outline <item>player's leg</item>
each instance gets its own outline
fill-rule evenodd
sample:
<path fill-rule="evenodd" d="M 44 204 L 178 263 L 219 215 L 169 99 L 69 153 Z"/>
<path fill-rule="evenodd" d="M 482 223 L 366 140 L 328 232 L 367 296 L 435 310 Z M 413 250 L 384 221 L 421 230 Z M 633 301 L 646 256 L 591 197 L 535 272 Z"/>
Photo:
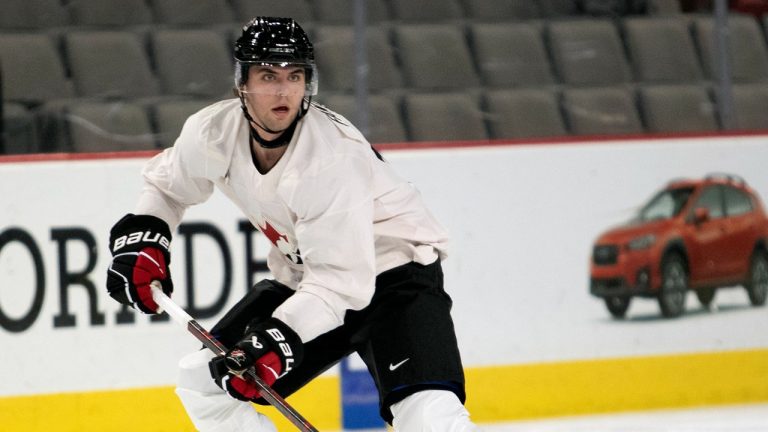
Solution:
<path fill-rule="evenodd" d="M 297 391 L 318 376 L 335 365 L 343 358 L 354 351 L 349 341 L 349 326 L 341 326 L 304 344 L 304 358 L 300 364 L 283 377 L 277 380 L 271 388 L 285 398 Z M 266 400 L 259 399 L 254 402 L 263 405 L 267 405 Z"/>
<path fill-rule="evenodd" d="M 445 390 L 424 390 L 413 394 L 389 407 L 393 416 L 393 426 L 395 431 L 424 431 L 447 432 L 465 432 L 476 431 L 477 427 L 471 422 L 468 412 L 455 393 Z"/>
<path fill-rule="evenodd" d="M 248 430 L 259 431 L 275 431 L 276 429 L 269 419 L 255 411 L 251 404 L 239 401 L 231 397 L 215 384 L 210 374 L 208 363 L 214 354 L 206 349 L 185 356 L 180 362 L 176 392 L 189 416 L 197 429 L 204 432 L 211 431 L 219 432 Z M 226 346 L 231 346 L 241 337 L 246 326 L 253 319 L 259 317 L 269 317 L 274 309 L 294 293 L 290 289 L 274 282 L 265 280 L 260 282 L 221 319 L 210 332 Z"/>
<path fill-rule="evenodd" d="M 215 354 L 208 350 L 201 350 L 184 357 L 179 364 L 179 374 L 176 392 L 196 430 L 203 432 L 217 432 L 252 431 L 276 432 L 276 428 L 268 418 L 254 410 L 252 404 L 239 401 L 231 397 L 215 384 L 210 375 L 208 364 Z"/>
<path fill-rule="evenodd" d="M 200 431 L 214 430 L 222 432 L 232 430 L 272 431 L 274 427 L 268 419 L 255 411 L 250 403 L 241 402 L 229 396 L 213 382 L 208 369 L 208 361 L 213 357 L 206 350 L 186 356 L 181 362 L 177 392 L 189 415 Z M 350 326 L 342 326 L 318 337 L 304 345 L 304 360 L 288 374 L 275 382 L 272 389 L 285 398 L 304 386 L 310 381 L 331 367 L 352 351 L 349 340 Z M 240 339 L 246 326 L 252 319 L 260 317 L 266 318 L 294 292 L 290 289 L 272 281 L 261 281 L 212 328 L 211 333 L 226 346 L 231 346 Z M 263 405 L 269 404 L 263 399 L 259 399 L 254 402 Z"/>
<path fill-rule="evenodd" d="M 363 311 L 368 339 L 358 352 L 372 371 L 379 391 L 382 417 L 398 430 L 470 431 L 474 428 L 463 405 L 465 397 L 463 368 L 450 313 L 452 301 L 443 288 L 443 275 L 439 261 L 427 266 L 411 263 L 383 273 L 377 279 L 377 290 L 370 307 Z"/>

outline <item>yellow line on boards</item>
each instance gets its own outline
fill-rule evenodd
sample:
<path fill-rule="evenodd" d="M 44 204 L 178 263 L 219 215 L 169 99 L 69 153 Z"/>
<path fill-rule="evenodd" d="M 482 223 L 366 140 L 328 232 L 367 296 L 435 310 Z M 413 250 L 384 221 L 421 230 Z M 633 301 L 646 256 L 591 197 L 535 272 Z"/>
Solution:
<path fill-rule="evenodd" d="M 191 432 L 195 430 L 174 392 L 173 386 L 151 388 L 28 396 L 5 397 L 0 399 L 0 429 L 4 432 L 120 432 L 124 431 L 163 432 Z M 286 400 L 320 430 L 339 430 L 341 423 L 340 391 L 337 377 L 320 377 Z M 265 413 L 273 420 L 280 431 L 296 430 L 278 411 L 271 407 L 258 407 L 259 411 Z"/>
<path fill-rule="evenodd" d="M 480 423 L 587 414 L 757 402 L 768 402 L 768 349 L 575 361 L 471 368 L 467 369 L 467 407 L 474 421 Z M 171 387 L 150 388 L 25 396 L 0 397 L 0 429 L 4 432 L 73 432 L 106 431 L 185 432 L 194 430 Z M 341 430 L 340 386 L 338 377 L 330 376 L 317 378 L 305 388 L 288 398 L 288 402 L 320 430 Z M 271 407 L 257 407 L 275 421 L 279 431 L 292 431 L 294 427 Z"/>
<path fill-rule="evenodd" d="M 585 414 L 758 402 L 768 401 L 768 349 L 639 357 L 476 368 L 467 370 L 467 408 L 476 422 L 504 421 Z"/>

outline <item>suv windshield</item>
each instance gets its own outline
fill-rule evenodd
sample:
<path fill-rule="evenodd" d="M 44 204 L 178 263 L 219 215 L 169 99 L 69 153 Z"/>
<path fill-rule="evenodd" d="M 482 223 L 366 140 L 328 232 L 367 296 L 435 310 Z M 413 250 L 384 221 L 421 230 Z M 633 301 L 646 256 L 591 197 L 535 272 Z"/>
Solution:
<path fill-rule="evenodd" d="M 668 219 L 674 217 L 681 211 L 692 194 L 694 189 L 690 187 L 685 188 L 667 189 L 660 192 L 653 197 L 639 212 L 635 220 L 639 222 L 644 222 L 663 219 Z"/>

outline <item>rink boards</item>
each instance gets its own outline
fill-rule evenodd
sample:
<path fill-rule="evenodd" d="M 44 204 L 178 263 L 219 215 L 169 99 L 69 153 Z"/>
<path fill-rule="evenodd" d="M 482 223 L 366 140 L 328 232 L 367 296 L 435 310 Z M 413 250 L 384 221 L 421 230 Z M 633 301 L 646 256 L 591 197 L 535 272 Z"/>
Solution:
<path fill-rule="evenodd" d="M 742 175 L 764 199 L 768 197 L 767 148 L 765 135 L 644 140 L 537 143 L 494 143 L 483 146 L 415 146 L 410 150 L 384 150 L 385 158 L 420 189 L 426 201 L 453 235 L 452 253 L 444 265 L 448 290 L 454 300 L 454 317 L 467 375 L 470 412 L 480 422 L 586 413 L 760 401 L 768 401 L 768 309 L 750 307 L 740 287 L 717 293 L 715 312 L 704 312 L 689 295 L 689 313 L 676 320 L 660 319 L 655 301 L 635 301 L 625 321 L 611 320 L 602 303 L 588 295 L 588 265 L 592 242 L 599 232 L 630 217 L 633 210 L 673 177 L 700 177 L 713 171 Z M 17 161 L 0 162 L 2 200 L 0 234 L 0 343 L 25 359 L 3 354 L 4 383 L 0 388 L 0 423 L 4 430 L 114 430 L 115 424 L 125 425 L 125 430 L 191 430 L 172 392 L 176 360 L 198 345 L 169 321 L 156 322 L 120 309 L 103 291 L 104 270 L 109 261 L 106 245 L 109 226 L 131 207 L 140 188 L 139 171 L 146 157 L 133 158 Z M 172 269 L 177 288 L 174 298 L 208 327 L 262 274 L 267 241 L 248 229 L 237 210 L 216 193 L 208 203 L 190 210 L 174 240 Z M 322 430 L 337 429 L 341 421 L 338 371 L 332 371 L 289 400 Z"/>
<path fill-rule="evenodd" d="M 620 359 L 474 368 L 467 368 L 468 408 L 475 420 L 483 423 L 587 414 L 760 402 L 768 401 L 768 392 L 765 383 L 768 372 L 768 350 Z M 172 386 L 139 389 L 83 392 L 1 398 L 0 403 L 0 422 L 7 431 L 48 431 L 67 432 L 115 430 L 170 431 L 190 431 L 194 430 L 174 395 Z M 320 430 L 340 430 L 341 420 L 339 383 L 337 377 L 321 377 L 287 400 Z M 293 430 L 291 425 L 275 409 L 258 407 L 273 418 L 279 430 Z"/>

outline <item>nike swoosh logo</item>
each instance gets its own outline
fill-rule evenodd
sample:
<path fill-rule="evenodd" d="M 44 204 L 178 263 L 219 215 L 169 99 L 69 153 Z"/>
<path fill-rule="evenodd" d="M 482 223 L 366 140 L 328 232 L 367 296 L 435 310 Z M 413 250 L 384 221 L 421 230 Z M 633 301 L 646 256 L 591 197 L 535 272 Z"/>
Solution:
<path fill-rule="evenodd" d="M 410 358 L 406 358 L 406 359 L 396 364 L 390 364 L 389 366 L 389 370 L 392 371 L 396 370 L 398 368 L 408 361 L 410 360 Z"/>

